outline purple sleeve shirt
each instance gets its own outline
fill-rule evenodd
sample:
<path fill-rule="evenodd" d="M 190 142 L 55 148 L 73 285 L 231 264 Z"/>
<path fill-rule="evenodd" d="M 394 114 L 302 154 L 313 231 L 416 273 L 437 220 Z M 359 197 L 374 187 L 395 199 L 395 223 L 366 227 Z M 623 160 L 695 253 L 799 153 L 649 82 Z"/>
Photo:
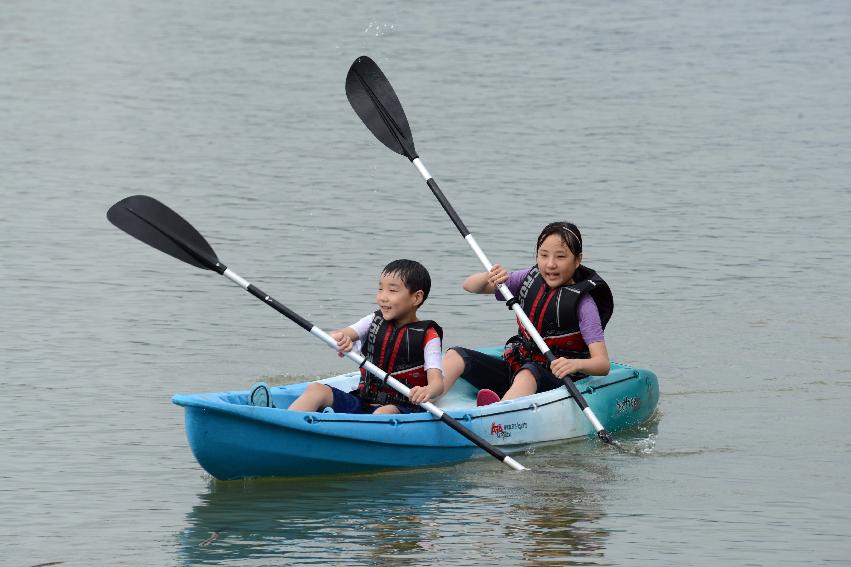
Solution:
<path fill-rule="evenodd" d="M 598 309 L 594 300 L 587 292 L 580 300 L 577 310 L 577 315 L 581 334 L 586 344 L 590 345 L 591 343 L 604 341 L 604 334 Z M 506 285 L 514 296 L 518 294 L 523 282 L 531 269 L 529 269 L 509 272 Z M 495 294 L 496 299 L 504 302 L 505 300 L 498 291 Z"/>

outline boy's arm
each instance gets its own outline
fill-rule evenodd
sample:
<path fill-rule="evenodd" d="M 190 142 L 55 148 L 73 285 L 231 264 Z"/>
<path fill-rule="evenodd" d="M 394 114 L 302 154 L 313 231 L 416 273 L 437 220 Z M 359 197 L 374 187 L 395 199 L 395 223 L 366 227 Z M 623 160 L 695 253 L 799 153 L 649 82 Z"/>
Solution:
<path fill-rule="evenodd" d="M 334 336 L 335 333 L 337 333 L 347 337 L 352 341 L 355 341 L 359 339 L 358 333 L 351 327 L 346 327 L 344 328 L 338 329 L 331 332 L 331 336 Z"/>
<path fill-rule="evenodd" d="M 418 386 L 411 388 L 410 402 L 417 404 L 433 400 L 440 396 L 444 392 L 443 377 L 443 373 L 441 367 L 441 340 L 436 330 L 431 328 L 426 331 L 426 343 L 424 347 L 424 365 L 426 369 L 427 384 L 424 386 Z"/>
<path fill-rule="evenodd" d="M 431 400 L 434 400 L 443 394 L 444 389 L 443 386 L 443 375 L 442 370 L 435 368 L 429 368 L 427 371 L 428 388 Z"/>
<path fill-rule="evenodd" d="M 337 349 L 341 357 L 343 353 L 351 351 L 355 343 L 358 339 L 358 333 L 351 327 L 347 327 L 335 330 L 330 332 L 329 334 L 337 343 Z"/>

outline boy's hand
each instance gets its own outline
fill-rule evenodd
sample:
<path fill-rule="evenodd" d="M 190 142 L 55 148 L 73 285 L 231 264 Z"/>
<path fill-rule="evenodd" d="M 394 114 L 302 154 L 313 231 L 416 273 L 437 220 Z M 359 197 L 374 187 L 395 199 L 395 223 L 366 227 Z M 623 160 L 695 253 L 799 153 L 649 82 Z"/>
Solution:
<path fill-rule="evenodd" d="M 558 358 L 550 364 L 550 369 L 553 374 L 560 379 L 570 374 L 582 372 L 580 367 L 581 363 L 581 359 L 570 359 L 561 357 Z"/>
<path fill-rule="evenodd" d="M 336 340 L 337 344 L 338 355 L 342 358 L 343 353 L 351 351 L 353 344 L 352 340 L 345 334 L 341 331 L 331 331 L 330 336 Z"/>
<path fill-rule="evenodd" d="M 419 404 L 427 402 L 430 400 L 430 392 L 428 387 L 420 386 L 416 386 L 410 389 L 410 401 L 415 404 Z"/>
<path fill-rule="evenodd" d="M 508 280 L 508 275 L 506 271 L 502 266 L 498 264 L 494 264 L 488 273 L 488 283 L 496 287 L 501 284 Z"/>

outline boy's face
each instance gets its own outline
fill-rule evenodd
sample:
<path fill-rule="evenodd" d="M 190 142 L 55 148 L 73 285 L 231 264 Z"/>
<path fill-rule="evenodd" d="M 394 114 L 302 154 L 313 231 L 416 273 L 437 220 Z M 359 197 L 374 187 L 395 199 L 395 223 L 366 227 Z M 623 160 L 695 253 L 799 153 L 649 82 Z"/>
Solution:
<path fill-rule="evenodd" d="M 390 321 L 395 321 L 399 324 L 406 324 L 414 321 L 416 317 L 416 310 L 423 300 L 423 290 L 411 292 L 397 274 L 382 273 L 380 277 L 376 301 L 384 319 Z"/>

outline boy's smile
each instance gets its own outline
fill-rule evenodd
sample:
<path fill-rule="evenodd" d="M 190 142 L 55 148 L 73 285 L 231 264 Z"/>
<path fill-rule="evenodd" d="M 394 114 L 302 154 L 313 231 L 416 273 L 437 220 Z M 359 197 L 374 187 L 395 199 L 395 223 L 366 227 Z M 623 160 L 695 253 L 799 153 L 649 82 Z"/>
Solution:
<path fill-rule="evenodd" d="M 577 256 L 568 248 L 558 234 L 550 234 L 541 244 L 537 253 L 537 266 L 547 286 L 551 288 L 556 288 L 573 283 L 573 276 L 581 261 L 581 254 Z"/>
<path fill-rule="evenodd" d="M 392 321 L 397 325 L 403 325 L 416 321 L 416 310 L 422 302 L 423 291 L 411 292 L 397 274 L 382 273 L 380 277 L 376 302 L 385 320 Z"/>

